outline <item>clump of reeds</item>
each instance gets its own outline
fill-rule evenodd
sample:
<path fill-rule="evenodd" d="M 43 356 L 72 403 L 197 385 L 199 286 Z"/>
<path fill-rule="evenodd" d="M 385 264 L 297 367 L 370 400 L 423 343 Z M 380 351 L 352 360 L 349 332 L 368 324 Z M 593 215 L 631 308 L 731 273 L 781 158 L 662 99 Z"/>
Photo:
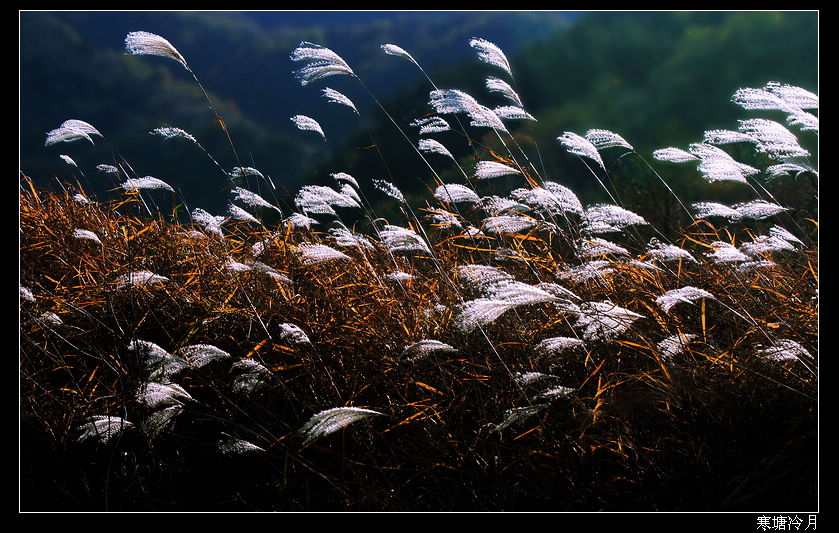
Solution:
<path fill-rule="evenodd" d="M 788 210 L 771 195 L 773 180 L 794 173 L 817 174 L 803 150 L 781 123 L 744 122 L 737 132 L 716 132 L 690 147 L 660 149 L 654 158 L 676 164 L 693 164 L 708 182 L 733 182 L 754 192 L 754 201 L 731 205 L 710 202 L 683 207 L 691 220 L 672 237 L 611 196 L 607 155 L 615 150 L 641 157 L 622 136 L 603 130 L 560 134 L 556 145 L 580 157 L 614 202 L 588 205 L 564 184 L 539 176 L 507 122 L 530 120 L 513 88 L 511 64 L 491 42 L 474 39 L 479 58 L 511 81 L 490 77 L 487 89 L 509 95 L 510 105 L 493 111 L 462 91 L 437 89 L 429 95 L 434 117 L 418 119 L 419 141 L 388 116 L 428 168 L 434 201 L 413 207 L 391 182 L 334 173 L 329 184 L 303 186 L 290 200 L 292 213 L 241 185 L 246 176 L 270 183 L 258 170 L 238 165 L 230 173 L 230 210 L 221 215 L 194 208 L 187 222 L 152 209 L 146 197 L 176 193 L 153 179 L 138 180 L 117 169 L 125 192 L 112 201 L 92 202 L 79 187 L 57 195 L 20 181 L 20 341 L 23 508 L 141 510 L 764 510 L 775 506 L 812 508 L 816 501 L 818 364 L 818 281 L 817 214 Z M 817 99 L 805 91 L 773 83 L 734 96 L 745 107 L 786 112 L 789 124 L 817 130 Z M 304 42 L 290 57 L 304 64 L 294 73 L 305 86 L 356 73 L 333 51 Z M 455 124 L 481 151 L 478 166 L 465 170 L 433 135 Z M 773 163 L 762 170 L 736 161 L 722 149 L 729 142 L 750 142 Z M 129 52 L 162 55 L 187 64 L 165 39 L 134 33 Z M 379 192 L 396 204 L 403 220 L 382 220 L 367 196 Z M 457 165 L 464 183 L 443 183 L 432 154 Z M 501 178 L 519 180 L 507 195 L 485 193 L 482 184 Z M 384 52 L 417 61 L 394 44 Z M 267 226 L 262 215 L 269 212 L 281 222 Z M 317 123 L 292 116 L 303 130 Z M 163 48 L 138 47 L 138 37 Z"/>

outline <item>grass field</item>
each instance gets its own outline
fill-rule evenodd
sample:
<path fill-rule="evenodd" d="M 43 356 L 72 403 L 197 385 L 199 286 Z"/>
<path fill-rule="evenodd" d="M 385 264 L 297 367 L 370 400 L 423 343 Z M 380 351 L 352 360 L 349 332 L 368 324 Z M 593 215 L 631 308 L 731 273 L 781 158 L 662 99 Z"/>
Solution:
<path fill-rule="evenodd" d="M 818 501 L 818 170 L 802 141 L 818 136 L 818 96 L 803 89 L 774 83 L 740 90 L 731 99 L 756 115 L 728 129 L 699 133 L 696 144 L 641 155 L 614 131 L 558 132 L 555 147 L 579 158 L 612 201 L 591 204 L 530 161 L 527 137 L 512 125 L 531 120 L 510 83 L 513 70 L 494 44 L 477 39 L 470 43 L 488 68 L 487 90 L 505 95 L 511 105 L 488 109 L 464 92 L 434 87 L 427 114 L 411 125 L 393 124 L 426 164 L 428 199 L 416 206 L 386 179 L 335 172 L 283 199 L 268 175 L 240 164 L 227 172 L 230 211 L 216 215 L 188 205 L 171 184 L 133 174 L 129 163 L 116 158 L 97 169 L 115 180 L 110 198 L 91 198 L 79 183 L 66 178 L 63 191 L 46 191 L 20 177 L 20 510 L 29 511 L 715 511 L 816 510 Z M 621 201 L 609 179 L 613 161 L 638 157 L 664 196 L 680 213 L 667 226 Z M 291 52 L 301 67 L 292 74 L 315 92 L 355 73 L 334 51 L 307 42 Z M 669 189 L 667 170 L 689 166 L 706 186 L 738 190 L 745 202 L 684 202 Z M 137 33 L 125 39 L 129 54 L 165 56 L 193 73 L 173 45 L 159 36 Z M 68 122 L 48 134 L 47 145 L 99 143 L 101 134 L 85 122 Z M 472 153 L 455 158 L 436 134 L 456 132 Z M 326 135 L 313 118 L 292 117 L 303 135 Z M 171 142 L 201 143 L 181 129 L 153 131 Z M 326 91 L 328 106 L 353 104 L 340 93 Z M 387 44 L 382 51 L 413 63 L 408 52 Z M 748 165 L 731 157 L 749 152 Z M 227 132 L 235 158 L 235 132 Z"/>

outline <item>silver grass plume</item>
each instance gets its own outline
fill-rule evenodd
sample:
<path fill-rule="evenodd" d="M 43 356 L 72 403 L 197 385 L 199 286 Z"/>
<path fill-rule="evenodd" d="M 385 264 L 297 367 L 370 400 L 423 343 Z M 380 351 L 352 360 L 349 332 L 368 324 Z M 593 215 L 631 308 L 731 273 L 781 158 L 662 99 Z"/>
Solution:
<path fill-rule="evenodd" d="M 740 120 L 738 131 L 722 130 L 712 130 L 704 133 L 704 142 L 710 144 L 723 144 L 741 142 L 753 143 L 758 151 L 767 154 L 776 159 L 783 159 L 808 156 L 809 152 L 800 146 L 797 137 L 781 124 L 771 120 L 757 118 L 746 120 Z"/>
<path fill-rule="evenodd" d="M 266 208 L 280 212 L 279 208 L 273 205 L 259 195 L 249 190 L 239 187 L 234 187 L 231 191 L 234 200 L 241 202 L 248 206 Z"/>
<path fill-rule="evenodd" d="M 256 452 L 264 452 L 264 449 L 248 441 L 228 436 L 226 439 L 221 440 L 218 444 L 219 451 L 224 455 L 232 456 Z"/>
<path fill-rule="evenodd" d="M 158 345 L 150 341 L 140 340 L 132 340 L 128 346 L 128 351 L 137 357 L 148 366 L 157 364 L 172 356 L 167 351 Z"/>
<path fill-rule="evenodd" d="M 812 114 L 799 110 L 795 110 L 788 115 L 786 122 L 792 126 L 796 126 L 803 131 L 812 131 L 818 134 L 819 132 L 819 118 Z"/>
<path fill-rule="evenodd" d="M 128 351 L 136 357 L 141 363 L 149 374 L 149 379 L 156 382 L 163 383 L 169 383 L 172 377 L 190 366 L 189 362 L 185 359 L 179 356 L 171 354 L 156 344 L 151 342 L 137 339 L 131 342 L 128 347 Z"/>
<path fill-rule="evenodd" d="M 430 103 L 437 113 L 444 114 L 466 113 L 470 118 L 470 125 L 477 127 L 485 127 L 508 133 L 507 128 L 496 114 L 490 109 L 478 103 L 473 97 L 462 91 L 455 89 L 438 89 L 430 92 Z"/>
<path fill-rule="evenodd" d="M 803 88 L 777 82 L 768 82 L 765 86 L 765 90 L 779 97 L 785 104 L 794 108 L 803 110 L 810 109 L 819 109 L 819 96 L 816 94 Z"/>
<path fill-rule="evenodd" d="M 653 153 L 653 157 L 657 160 L 675 163 L 682 163 L 690 161 L 696 161 L 700 159 L 695 155 L 682 149 L 673 147 L 669 147 L 656 150 Z"/>
<path fill-rule="evenodd" d="M 493 431 L 498 432 L 512 425 L 520 422 L 540 412 L 549 406 L 546 404 L 537 404 L 523 407 L 513 408 L 506 411 L 504 419 L 498 424 L 494 426 Z"/>
<path fill-rule="evenodd" d="M 79 427 L 82 431 L 77 441 L 82 442 L 92 438 L 98 439 L 102 443 L 106 444 L 121 435 L 123 431 L 134 426 L 134 424 L 127 420 L 117 416 L 97 415 L 89 418 L 85 424 Z"/>
<path fill-rule="evenodd" d="M 355 422 L 374 416 L 383 416 L 383 413 L 374 410 L 356 407 L 338 407 L 325 410 L 313 415 L 297 432 L 303 439 L 302 445 L 307 446 L 318 439 L 333 433 Z"/>
<path fill-rule="evenodd" d="M 290 323 L 284 323 L 279 325 L 280 331 L 280 340 L 286 340 L 294 344 L 311 344 L 311 341 L 304 331 L 297 325 Z"/>
<path fill-rule="evenodd" d="M 644 317 L 644 316 L 614 304 L 610 300 L 599 302 L 586 302 L 580 305 L 575 326 L 584 328 L 583 335 L 583 340 L 606 340 L 614 337 L 626 331 L 635 321 Z"/>
<path fill-rule="evenodd" d="M 419 134 L 424 135 L 432 133 L 437 133 L 451 130 L 450 126 L 443 118 L 436 116 L 432 116 L 413 120 L 409 126 L 420 127 Z"/>
<path fill-rule="evenodd" d="M 71 119 L 63 122 L 59 127 L 48 132 L 45 141 L 45 147 L 60 142 L 71 142 L 77 140 L 86 140 L 93 144 L 92 135 L 102 137 L 102 135 L 98 130 L 88 123 L 84 121 L 76 119 Z"/>
<path fill-rule="evenodd" d="M 292 228 L 309 230 L 314 225 L 320 224 L 318 223 L 320 222 L 313 218 L 307 216 L 300 213 L 294 213 L 283 220 L 283 222 L 289 224 Z"/>
<path fill-rule="evenodd" d="M 73 159 L 69 156 L 64 154 L 60 154 L 59 157 L 68 165 L 73 167 L 78 168 L 78 166 Z"/>
<path fill-rule="evenodd" d="M 582 230 L 589 233 L 601 233 L 618 232 L 631 225 L 648 225 L 647 221 L 639 215 L 633 212 L 619 206 L 610 204 L 599 204 L 590 207 L 584 211 Z"/>
<path fill-rule="evenodd" d="M 165 383 L 149 382 L 141 385 L 140 389 L 137 394 L 137 401 L 141 404 L 150 409 L 155 410 L 162 408 L 174 406 L 180 406 L 187 402 L 193 401 L 193 397 L 180 385 L 173 383 Z"/>
<path fill-rule="evenodd" d="M 535 117 L 520 107 L 508 105 L 509 106 L 500 106 L 493 108 L 493 111 L 499 118 L 511 120 L 523 120 L 538 121 Z"/>
<path fill-rule="evenodd" d="M 177 139 L 183 139 L 195 144 L 199 144 L 195 137 L 184 130 L 176 127 L 162 127 L 154 129 L 150 133 L 153 135 L 159 136 L 166 140 Z"/>
<path fill-rule="evenodd" d="M 374 250 L 374 246 L 370 240 L 365 236 L 361 234 L 352 232 L 344 226 L 332 228 L 328 230 L 331 239 L 337 246 L 355 248 L 366 250 Z"/>
<path fill-rule="evenodd" d="M 773 157 L 780 159 L 805 156 L 809 156 L 810 152 L 801 147 L 796 136 L 780 123 L 768 119 L 754 118 L 756 119 L 740 120 L 738 130 L 752 138 L 757 144 L 760 150 L 767 153 Z"/>
<path fill-rule="evenodd" d="M 605 170 L 605 165 L 597 149 L 593 143 L 584 137 L 572 132 L 564 132 L 558 139 L 563 147 L 570 153 L 593 160 L 602 168 Z"/>
<path fill-rule="evenodd" d="M 512 73 L 510 65 L 503 51 L 495 44 L 482 38 L 472 38 L 469 42 L 470 46 L 475 49 L 480 60 L 486 63 L 497 67 L 505 71 L 512 78 Z"/>
<path fill-rule="evenodd" d="M 102 246 L 102 243 L 98 236 L 93 232 L 89 230 L 81 229 L 74 229 L 71 235 L 75 238 L 90 240 Z"/>
<path fill-rule="evenodd" d="M 819 96 L 802 88 L 770 81 L 762 88 L 741 88 L 732 96 L 732 101 L 744 108 L 750 110 L 777 110 L 787 113 L 787 123 L 798 127 L 804 131 L 814 131 L 817 135 L 819 130 L 818 117 L 804 110 L 811 109 L 819 109 Z"/>
<path fill-rule="evenodd" d="M 627 265 L 644 269 L 658 271 L 662 271 L 663 269 L 650 261 L 630 260 Z"/>
<path fill-rule="evenodd" d="M 513 276 L 502 269 L 487 265 L 474 264 L 460 265 L 453 270 L 456 278 L 465 288 L 479 291 L 486 294 L 488 289 L 493 285 L 500 282 L 508 282 L 514 280 Z"/>
<path fill-rule="evenodd" d="M 716 202 L 698 202 L 691 205 L 695 211 L 696 216 L 700 218 L 717 217 L 724 217 L 733 220 L 739 220 L 740 216 L 736 209 Z"/>
<path fill-rule="evenodd" d="M 215 216 L 200 208 L 195 208 L 190 214 L 193 221 L 206 230 L 223 238 L 223 234 L 221 226 L 227 219 L 225 216 Z"/>
<path fill-rule="evenodd" d="M 678 303 L 683 302 L 692 304 L 694 300 L 703 299 L 716 299 L 712 294 L 705 290 L 690 286 L 687 286 L 668 291 L 656 298 L 656 302 L 667 314 Z"/>
<path fill-rule="evenodd" d="M 408 60 L 416 66 L 419 67 L 419 65 L 413 57 L 407 51 L 400 47 L 394 44 L 387 43 L 379 46 L 386 54 L 401 57 Z"/>
<path fill-rule="evenodd" d="M 770 252 L 791 251 L 795 251 L 796 247 L 788 240 L 771 235 L 762 235 L 755 237 L 753 241 L 744 243 L 740 246 L 740 250 L 753 257 Z"/>
<path fill-rule="evenodd" d="M 530 212 L 532 210 L 530 206 L 509 198 L 493 195 L 481 198 L 481 207 L 487 214 L 492 216 L 504 214 L 515 213 L 522 214 Z"/>
<path fill-rule="evenodd" d="M 293 285 L 293 281 L 285 275 L 277 271 L 273 268 L 265 264 L 258 261 L 253 261 L 250 265 L 253 270 L 267 275 L 273 279 L 284 284 Z"/>
<path fill-rule="evenodd" d="M 611 131 L 603 129 L 591 129 L 586 132 L 585 137 L 597 150 L 616 147 L 622 147 L 630 150 L 634 150 L 633 146 L 626 141 L 623 137 Z"/>
<path fill-rule="evenodd" d="M 541 184 L 545 189 L 556 197 L 559 201 L 557 207 L 564 212 L 573 213 L 579 215 L 583 215 L 583 206 L 577 196 L 572 190 L 565 186 L 553 181 L 546 181 Z"/>
<path fill-rule="evenodd" d="M 360 208 L 361 206 L 356 199 L 341 192 L 326 186 L 316 185 L 307 185 L 300 188 L 297 193 L 294 200 L 296 206 L 305 213 L 310 214 L 322 214 L 337 215 L 332 207 L 353 208 Z"/>
<path fill-rule="evenodd" d="M 344 182 L 350 184 L 357 189 L 359 189 L 359 185 L 356 179 L 352 176 L 344 172 L 338 172 L 336 173 L 331 173 L 330 176 L 334 179 L 339 182 Z"/>
<path fill-rule="evenodd" d="M 119 172 L 116 166 L 105 164 L 100 164 L 96 166 L 98 171 L 108 174 L 118 175 Z"/>
<path fill-rule="evenodd" d="M 553 295 L 562 300 L 570 301 L 571 300 L 581 300 L 580 297 L 570 290 L 556 283 L 550 282 L 541 282 L 536 285 L 536 287 Z"/>
<path fill-rule="evenodd" d="M 304 265 L 310 266 L 329 261 L 340 260 L 351 260 L 351 258 L 345 254 L 326 245 L 314 243 L 302 243 L 297 246 L 296 252 L 300 255 L 300 258 Z"/>
<path fill-rule="evenodd" d="M 661 356 L 665 359 L 670 359 L 675 356 L 681 354 L 686 349 L 688 344 L 696 339 L 698 335 L 692 334 L 686 334 L 680 333 L 680 334 L 669 336 L 657 344 L 657 348 Z"/>
<path fill-rule="evenodd" d="M 514 199 L 536 209 L 557 215 L 569 212 L 579 215 L 583 215 L 583 208 L 581 203 L 573 191 L 566 187 L 555 182 L 545 181 L 542 187 L 536 187 L 529 189 L 522 188 L 513 190 L 510 196 Z"/>
<path fill-rule="evenodd" d="M 264 175 L 260 171 L 256 169 L 251 167 L 247 167 L 237 166 L 232 169 L 229 175 L 232 179 L 245 179 L 249 177 L 255 177 L 260 179 L 264 181 L 267 181 Z"/>
<path fill-rule="evenodd" d="M 422 252 L 431 254 L 431 250 L 421 236 L 411 229 L 399 226 L 387 224 L 379 233 L 379 237 L 383 245 L 392 252 L 401 252 L 405 253 Z"/>
<path fill-rule="evenodd" d="M 59 326 L 63 324 L 63 322 L 60 317 L 56 314 L 52 312 L 45 312 L 40 315 L 27 321 L 26 320 L 26 324 L 34 324 L 42 326 Z"/>
<path fill-rule="evenodd" d="M 585 239 L 579 243 L 578 254 L 582 257 L 587 258 L 598 257 L 611 254 L 622 255 L 629 255 L 628 250 L 616 244 L 601 238 L 593 237 L 595 238 Z"/>
<path fill-rule="evenodd" d="M 168 278 L 146 270 L 142 270 L 128 273 L 117 278 L 116 281 L 117 288 L 124 288 L 130 286 L 150 286 L 160 284 L 168 281 Z"/>
<path fill-rule="evenodd" d="M 156 56 L 167 57 L 181 64 L 186 70 L 190 70 L 185 59 L 168 40 L 158 35 L 143 31 L 136 31 L 128 33 L 125 39 L 125 49 L 127 54 L 134 55 L 152 55 Z"/>
<path fill-rule="evenodd" d="M 567 397 L 575 393 L 577 389 L 571 387 L 559 386 L 554 386 L 545 390 L 538 395 L 538 398 L 543 399 L 549 399 L 562 398 Z"/>
<path fill-rule="evenodd" d="M 455 319 L 459 328 L 467 333 L 491 323 L 510 310 L 521 306 L 558 301 L 560 298 L 540 288 L 519 281 L 502 279 L 496 282 L 487 284 L 482 288 L 488 297 L 468 301 L 460 305 L 458 313 Z"/>
<path fill-rule="evenodd" d="M 462 228 L 462 224 L 457 214 L 441 209 L 427 209 L 428 214 L 427 217 L 431 222 L 432 225 L 439 227 L 455 228 L 459 229 Z"/>
<path fill-rule="evenodd" d="M 803 245 L 803 242 L 790 232 L 784 228 L 776 225 L 769 229 L 771 236 L 780 239 L 784 240 L 794 245 L 794 244 Z"/>
<path fill-rule="evenodd" d="M 302 131 L 312 131 L 318 133 L 326 141 L 326 137 L 324 131 L 318 122 L 313 118 L 303 115 L 296 115 L 289 118 L 296 126 L 296 127 Z"/>
<path fill-rule="evenodd" d="M 408 346 L 400 353 L 399 358 L 401 360 L 415 361 L 426 358 L 433 354 L 443 353 L 444 354 L 453 354 L 459 352 L 456 348 L 446 343 L 431 339 L 423 339 Z"/>
<path fill-rule="evenodd" d="M 761 220 L 776 215 L 789 209 L 778 204 L 759 199 L 757 200 L 735 204 L 733 207 L 741 219 L 748 219 Z"/>
<path fill-rule="evenodd" d="M 307 215 L 314 214 L 338 216 L 328 200 L 314 190 L 308 189 L 304 186 L 297 194 L 294 201 L 297 208 Z M 295 223 L 303 222 L 304 221 L 296 218 Z M 307 216 L 306 216 L 310 220 L 314 220 Z"/>
<path fill-rule="evenodd" d="M 336 90 L 329 88 L 322 89 L 322 94 L 328 101 L 342 105 L 343 105 L 349 108 L 358 115 L 360 115 L 356 107 L 350 98 Z"/>
<path fill-rule="evenodd" d="M 251 214 L 242 208 L 233 204 L 229 204 L 227 213 L 231 219 L 237 221 L 250 222 L 255 224 L 259 224 L 259 220 Z"/>
<path fill-rule="evenodd" d="M 361 198 L 359 194 L 353 186 L 348 183 L 341 183 L 339 192 L 344 196 L 350 198 L 355 201 L 358 207 L 360 207 L 362 202 Z"/>
<path fill-rule="evenodd" d="M 506 312 L 516 307 L 516 303 L 486 298 L 479 298 L 479 299 L 468 301 L 461 305 L 455 318 L 458 326 L 462 331 L 468 333 L 489 324 L 493 322 Z"/>
<path fill-rule="evenodd" d="M 493 77 L 489 77 L 486 81 L 486 87 L 489 92 L 501 94 L 513 102 L 517 106 L 521 108 L 523 105 L 519 96 L 513 88 L 505 81 L 499 78 Z"/>
<path fill-rule="evenodd" d="M 494 234 L 513 234 L 534 228 L 539 224 L 539 221 L 531 217 L 522 215 L 498 215 L 486 217 L 483 221 L 481 228 L 483 232 Z"/>
<path fill-rule="evenodd" d="M 300 80 L 301 85 L 305 86 L 312 82 L 325 77 L 335 75 L 347 75 L 355 77 L 354 72 L 340 56 L 328 48 L 310 42 L 302 41 L 292 52 L 289 58 L 293 61 L 304 61 L 308 63 L 294 72 L 294 76 Z"/>
<path fill-rule="evenodd" d="M 538 356 L 545 357 L 567 352 L 576 348 L 580 348 L 584 346 L 583 340 L 575 337 L 552 337 L 541 340 L 532 347 Z"/>
<path fill-rule="evenodd" d="M 702 218 L 715 216 L 728 218 L 731 222 L 747 219 L 761 220 L 770 217 L 788 210 L 788 209 L 778 204 L 759 199 L 754 201 L 740 203 L 730 206 L 713 202 L 697 202 L 692 205 L 696 212 L 697 217 Z"/>
<path fill-rule="evenodd" d="M 754 260 L 740 262 L 735 265 L 734 268 L 737 272 L 745 273 L 753 271 L 757 269 L 770 268 L 777 265 L 772 261 L 764 259 Z"/>
<path fill-rule="evenodd" d="M 524 372 L 526 373 L 516 372 L 513 377 L 516 382 L 522 386 L 535 384 L 540 382 L 558 379 L 559 377 L 557 376 L 540 372 Z"/>
<path fill-rule="evenodd" d="M 252 267 L 244 263 L 238 262 L 231 258 L 229 258 L 223 265 L 224 269 L 231 272 L 244 272 L 251 271 Z"/>
<path fill-rule="evenodd" d="M 232 356 L 227 352 L 212 345 L 205 344 L 187 345 L 177 351 L 177 355 L 185 358 L 193 366 L 199 368 L 203 367 L 215 360 L 229 359 Z"/>
<path fill-rule="evenodd" d="M 455 161 L 454 157 L 446 147 L 436 140 L 428 138 L 419 139 L 418 147 L 421 152 L 428 153 L 435 153 L 449 158 Z"/>
<path fill-rule="evenodd" d="M 660 261 L 670 261 L 685 260 L 696 263 L 698 262 L 688 251 L 671 244 L 662 243 L 653 237 L 648 245 L 645 253 Z"/>
<path fill-rule="evenodd" d="M 167 183 L 157 178 L 150 176 L 146 176 L 141 178 L 130 178 L 121 184 L 121 188 L 128 190 L 136 189 L 137 190 L 166 190 L 173 193 L 176 191 Z"/>
<path fill-rule="evenodd" d="M 270 375 L 270 371 L 265 367 L 253 359 L 248 358 L 239 360 L 232 365 L 231 370 L 237 374 L 231 385 L 233 392 L 239 394 L 248 395 L 257 392 L 268 385 L 268 379 Z"/>
<path fill-rule="evenodd" d="M 409 280 L 414 279 L 414 276 L 410 274 L 403 271 L 395 271 L 387 274 L 385 277 L 388 281 L 397 282 L 401 282 Z"/>
<path fill-rule="evenodd" d="M 743 142 L 755 142 L 755 139 L 751 136 L 743 132 L 724 129 L 716 129 L 704 132 L 703 142 L 716 145 Z"/>
<path fill-rule="evenodd" d="M 772 180 L 782 176 L 791 175 L 796 176 L 800 173 L 804 172 L 808 172 L 818 176 L 818 172 L 807 164 L 786 162 L 769 166 L 765 170 L 768 180 Z"/>
<path fill-rule="evenodd" d="M 388 196 L 396 200 L 400 203 L 405 204 L 406 202 L 405 198 L 401 191 L 397 187 L 391 183 L 384 180 L 378 179 L 373 179 L 372 181 L 375 188 L 382 192 Z"/>
<path fill-rule="evenodd" d="M 35 297 L 31 291 L 31 290 L 21 285 L 20 286 L 20 299 L 31 302 L 35 302 L 36 301 Z"/>
<path fill-rule="evenodd" d="M 170 428 L 174 422 L 176 417 L 183 411 L 183 404 L 176 403 L 154 411 L 147 415 L 140 423 L 144 433 L 150 440 L 154 440 L 166 430 Z"/>
<path fill-rule="evenodd" d="M 759 171 L 753 167 L 736 161 L 733 157 L 723 150 L 715 146 L 705 143 L 694 143 L 689 146 L 689 152 L 698 157 L 700 161 L 697 168 L 706 180 L 710 182 L 725 181 L 732 181 L 746 183 L 746 177 L 759 173 Z"/>
<path fill-rule="evenodd" d="M 594 279 L 598 279 L 614 272 L 613 263 L 607 260 L 595 260 L 586 262 L 576 267 L 571 267 L 564 271 L 560 271 L 557 275 L 558 279 L 571 280 L 577 282 L 582 282 Z"/>
<path fill-rule="evenodd" d="M 715 249 L 708 255 L 714 262 L 721 263 L 733 263 L 749 261 L 750 258 L 731 244 L 723 241 L 717 241 L 710 244 Z"/>
<path fill-rule="evenodd" d="M 741 88 L 736 91 L 731 100 L 744 109 L 751 110 L 776 110 L 787 111 L 791 107 L 780 96 L 764 88 Z"/>
<path fill-rule="evenodd" d="M 434 192 L 434 196 L 441 202 L 446 203 L 460 203 L 475 204 L 480 203 L 480 197 L 470 188 L 464 185 L 456 184 L 444 184 L 437 187 Z"/>
<path fill-rule="evenodd" d="M 813 360 L 812 355 L 800 344 L 790 339 L 782 339 L 774 341 L 772 346 L 764 348 L 758 351 L 758 355 L 767 359 L 777 361 L 800 360 L 804 359 Z"/>
<path fill-rule="evenodd" d="M 512 175 L 521 174 L 521 172 L 517 169 L 508 165 L 494 161 L 479 161 L 476 165 L 474 173 L 474 179 L 481 180 L 491 179 L 507 175 Z"/>

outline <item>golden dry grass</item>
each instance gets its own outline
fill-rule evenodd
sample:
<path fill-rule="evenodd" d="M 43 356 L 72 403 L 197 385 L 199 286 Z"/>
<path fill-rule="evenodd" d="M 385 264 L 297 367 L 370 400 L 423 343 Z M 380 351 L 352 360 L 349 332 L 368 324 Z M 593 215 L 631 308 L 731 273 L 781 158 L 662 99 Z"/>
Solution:
<path fill-rule="evenodd" d="M 487 260 L 501 246 L 515 250 L 516 260 L 496 262 L 518 280 L 534 284 L 567 267 L 568 246 L 548 231 L 474 239 L 454 237 L 443 229 L 430 229 L 434 257 L 393 255 L 378 243 L 372 251 L 342 250 L 353 259 L 305 266 L 295 248 L 302 242 L 326 242 L 324 235 L 281 227 L 275 232 L 243 223 L 225 225 L 225 240 L 166 217 L 139 217 L 133 194 L 109 203 L 82 204 L 66 194 L 42 192 L 23 179 L 20 197 L 20 281 L 36 298 L 20 304 L 20 352 L 22 509 L 44 510 L 760 510 L 777 507 L 813 509 L 817 501 L 818 253 L 812 249 L 772 256 L 776 266 L 743 273 L 702 256 L 715 241 L 749 242 L 753 229 L 717 229 L 705 220 L 685 229 L 679 243 L 700 262 L 679 262 L 659 271 L 615 261 L 613 272 L 600 280 L 564 283 L 585 302 L 609 301 L 644 316 L 622 335 L 545 359 L 532 346 L 543 338 L 574 335 L 573 315 L 548 303 L 513 309 L 480 331 L 464 333 L 455 325 L 459 294 L 451 274 L 456 267 Z M 249 395 L 234 392 L 235 369 L 228 360 L 178 374 L 178 382 L 192 397 L 165 432 L 151 436 L 140 422 L 149 414 L 136 398 L 145 370 L 127 346 L 137 339 L 155 343 L 170 353 L 189 345 L 210 344 L 228 352 L 234 360 L 252 359 L 269 369 L 267 385 Z M 297 432 L 314 413 L 337 406 L 360 406 L 386 414 L 348 426 L 303 448 Z M 92 415 L 121 416 L 136 424 L 107 445 L 78 441 L 79 429 Z M 688 285 L 707 290 L 717 298 L 677 306 L 667 314 L 654 302 L 663 292 Z M 575 389 L 572 395 L 540 400 L 538 387 L 514 379 L 530 371 L 560 376 L 557 384 Z M 412 362 L 398 357 L 406 346 L 428 337 L 448 343 L 459 350 Z M 775 362 L 759 354 L 774 339 L 793 339 L 811 354 L 810 358 Z M 253 244 L 268 244 L 258 260 L 291 279 L 291 285 L 256 271 L 233 272 L 223 266 L 230 259 L 244 263 L 254 259 Z M 684 352 L 668 359 L 656 345 L 667 336 L 697 334 Z M 145 270 L 167 277 L 164 283 L 119 287 L 119 276 Z M 230 457 L 217 444 L 232 436 L 262 447 L 260 452 Z M 546 407 L 497 432 L 508 410 L 542 404 Z M 312 344 L 296 344 L 282 338 L 280 324 L 301 326 Z M 383 277 L 397 268 L 415 276 L 398 284 Z M 71 236 L 76 228 L 95 232 L 102 244 Z"/>

